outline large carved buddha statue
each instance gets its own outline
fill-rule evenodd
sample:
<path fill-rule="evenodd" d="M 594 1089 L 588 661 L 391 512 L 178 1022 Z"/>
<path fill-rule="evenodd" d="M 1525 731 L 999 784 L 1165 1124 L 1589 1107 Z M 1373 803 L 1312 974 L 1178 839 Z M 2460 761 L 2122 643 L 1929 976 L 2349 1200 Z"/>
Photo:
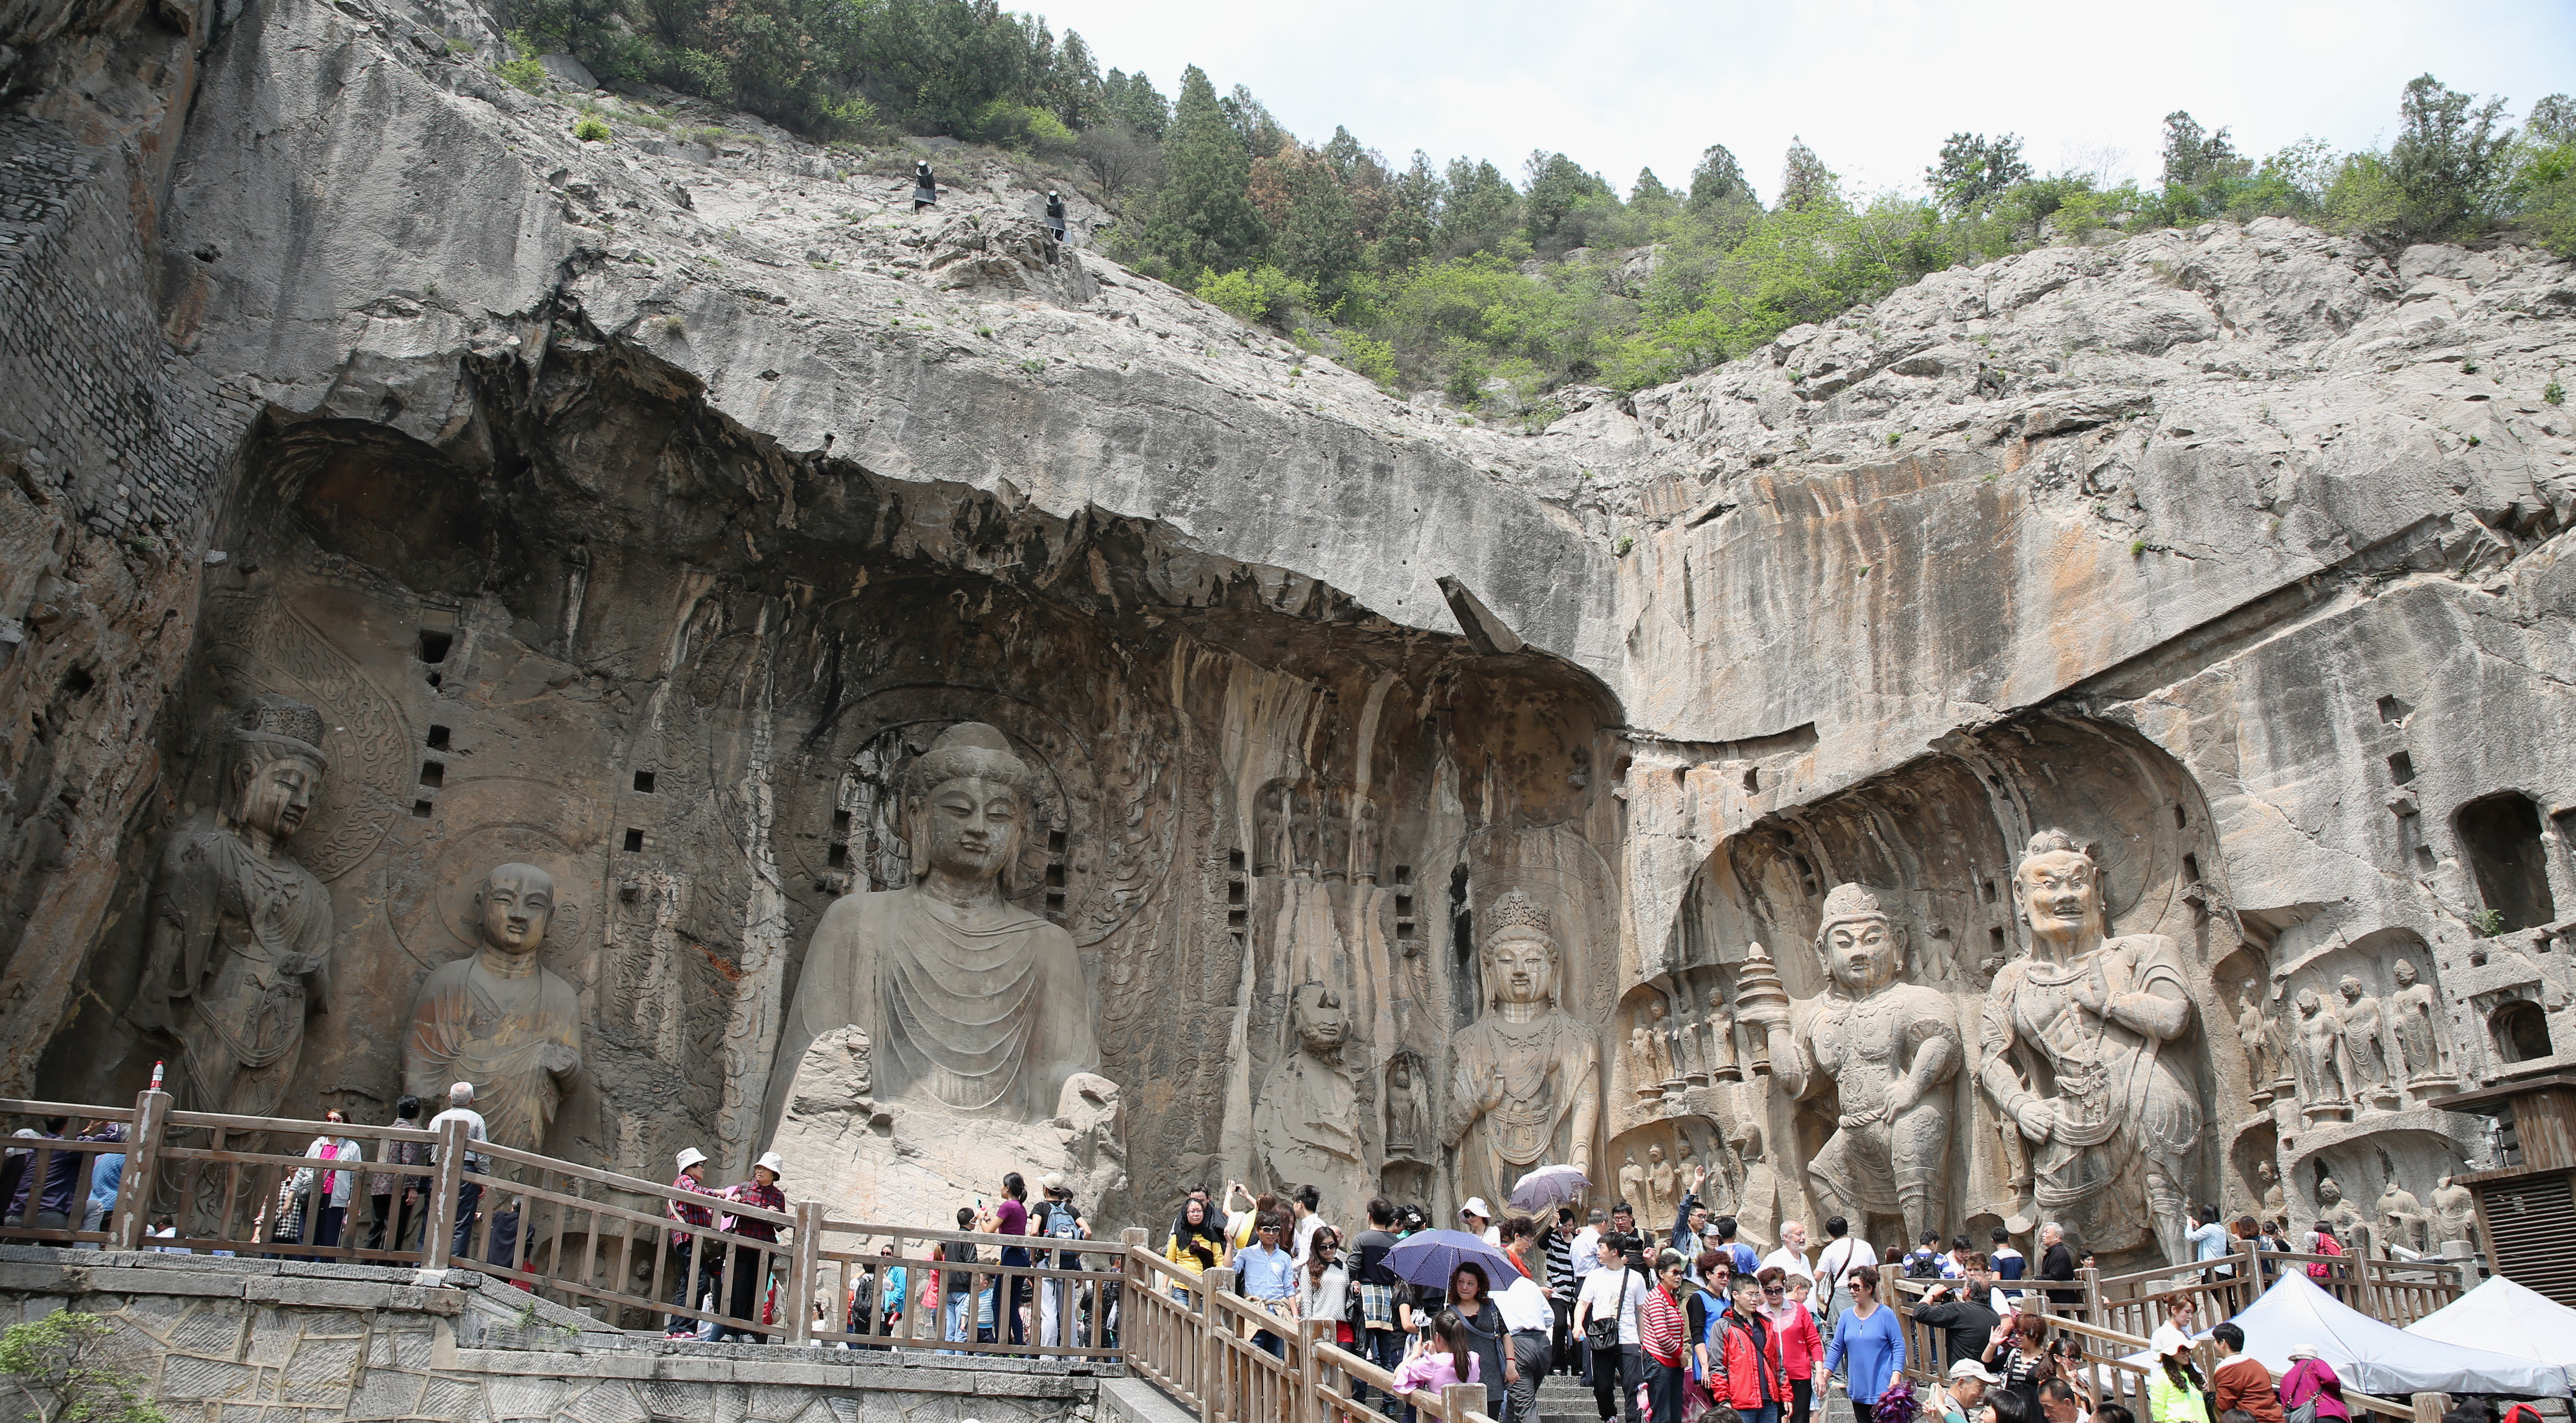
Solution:
<path fill-rule="evenodd" d="M 2014 874 L 2015 895 L 2032 935 L 2032 954 L 2003 968 L 1989 987 L 1980 1036 L 1979 1081 L 1996 1106 L 2031 1145 L 2034 1198 L 2043 1218 L 2063 1222 L 2086 1244 L 2107 1252 L 2130 1248 L 2153 1235 L 2174 1264 L 2188 1262 L 2184 1193 L 2202 1124 L 2198 1092 L 2182 1041 L 2195 1018 L 2178 946 L 2164 935 L 2109 936 L 2100 865 L 2061 829 L 2035 834 Z"/>
<path fill-rule="evenodd" d="M 1491 928 L 1480 949 L 1490 1011 L 1452 1039 L 1453 1066 L 1447 1143 L 1455 1147 L 1459 1196 L 1501 1201 L 1525 1172 L 1541 1164 L 1571 1164 L 1589 1175 L 1594 1132 L 1599 1118 L 1600 1052 L 1596 1031 L 1555 1006 L 1561 956 L 1546 911 L 1515 889 L 1504 894 L 1485 917 Z"/>
<path fill-rule="evenodd" d="M 1054 1116 L 1066 1078 L 1094 1067 L 1097 1057 L 1091 1009 L 1076 947 L 1067 931 L 1005 899 L 1002 877 L 1017 858 L 1032 813 L 1037 776 L 994 727 L 964 722 L 948 729 L 907 769 L 904 812 L 915 882 L 905 888 L 844 896 L 827 910 L 811 938 L 793 1003 L 783 1025 L 773 1080 L 772 1121 L 807 1049 L 819 1035 L 854 1024 L 869 1038 L 873 1092 L 879 1101 L 911 1100 L 959 1114 L 1032 1122 Z"/>
<path fill-rule="evenodd" d="M 552 876 L 537 866 L 514 863 L 493 868 L 475 897 L 480 944 L 475 955 L 443 964 L 428 975 L 419 990 L 403 1052 L 405 1090 L 427 1102 L 441 1100 L 449 1084 L 460 1080 L 472 1082 L 492 1140 L 521 1150 L 539 1151 L 562 1098 L 581 1066 L 579 1007 L 573 986 L 537 961 L 554 909 Z"/>
<path fill-rule="evenodd" d="M 1857 1219 L 1866 1213 L 1902 1215 L 1908 1240 L 1941 1227 L 1946 1219 L 1943 1187 L 1949 1152 L 1949 1087 L 1965 1057 L 1955 1014 L 1947 997 L 1928 987 L 1903 982 L 1905 935 L 1866 886 L 1843 883 L 1826 895 L 1816 946 L 1832 985 L 1824 996 L 1793 1014 L 1781 1003 L 1747 1007 L 1743 1017 L 1765 1033 L 1776 1078 L 1793 1099 L 1835 1096 L 1837 1129 L 1808 1164 L 1808 1180 L 1819 1201 Z"/>
<path fill-rule="evenodd" d="M 323 884 L 284 850 L 321 789 L 327 767 L 322 718 L 313 708 L 281 697 L 258 696 L 244 706 L 225 737 L 219 787 L 223 809 L 218 827 L 175 835 L 162 853 L 152 888 L 146 964 L 128 1017 L 144 1029 L 172 1033 L 181 1043 L 183 1109 L 273 1117 L 295 1075 L 308 1012 L 325 1008 L 334 912 Z"/>

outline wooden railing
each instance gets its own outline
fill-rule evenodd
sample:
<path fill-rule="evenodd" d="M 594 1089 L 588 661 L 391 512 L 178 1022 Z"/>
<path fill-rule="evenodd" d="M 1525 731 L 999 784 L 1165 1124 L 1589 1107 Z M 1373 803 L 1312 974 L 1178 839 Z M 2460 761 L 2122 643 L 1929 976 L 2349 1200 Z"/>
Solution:
<path fill-rule="evenodd" d="M 2316 1283 L 2345 1304 L 2401 1329 L 2454 1301 L 2465 1291 L 2463 1267 L 2454 1261 L 2418 1261 L 2266 1251 L 2248 1242 L 2239 1250 L 2217 1260 L 2110 1276 L 2093 1276 L 2080 1280 L 2088 1295 L 2085 1316 L 2091 1323 L 2144 1336 L 2164 1322 L 2174 1301 L 2192 1301 L 2200 1328 L 2228 1318 L 2249 1305 L 2285 1271 L 2325 1267 Z"/>

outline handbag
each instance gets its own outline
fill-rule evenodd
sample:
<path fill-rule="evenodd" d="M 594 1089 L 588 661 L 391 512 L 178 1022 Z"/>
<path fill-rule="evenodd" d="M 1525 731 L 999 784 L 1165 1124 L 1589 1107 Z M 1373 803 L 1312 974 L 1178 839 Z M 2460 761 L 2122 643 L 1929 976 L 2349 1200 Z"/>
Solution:
<path fill-rule="evenodd" d="M 1608 1320 L 1596 1317 L 1587 1320 L 1584 1328 L 1585 1342 L 1595 1351 L 1616 1351 L 1620 1345 L 1619 1313 L 1625 1309 L 1625 1291 L 1628 1275 L 1633 1272 L 1633 1267 L 1622 1267 L 1618 1302 Z"/>

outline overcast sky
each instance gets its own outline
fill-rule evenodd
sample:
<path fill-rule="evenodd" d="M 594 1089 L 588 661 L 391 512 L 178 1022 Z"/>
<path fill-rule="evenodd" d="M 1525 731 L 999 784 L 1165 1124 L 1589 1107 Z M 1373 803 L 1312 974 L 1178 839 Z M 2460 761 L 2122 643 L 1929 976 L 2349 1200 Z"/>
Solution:
<path fill-rule="evenodd" d="M 1679 188 L 1707 143 L 1728 144 L 1766 201 L 1775 193 L 1783 150 L 1797 134 L 1860 191 L 1916 184 L 1950 131 L 2017 132 L 2041 171 L 2088 163 L 2104 148 L 2124 150 L 2131 177 L 2155 180 L 2161 117 L 2177 107 L 2234 132 L 2241 150 L 2260 155 L 2311 134 L 2342 150 L 2386 141 L 2404 82 L 2427 69 L 2453 88 L 2507 96 L 2515 119 L 2545 93 L 2576 90 L 2576 4 L 2570 0 L 2281 3 L 1808 5 L 1622 0 L 1543 4 L 1525 0 L 1306 0 L 1293 4 L 1212 4 L 1205 0 L 1018 0 L 1062 30 L 1079 30 L 1104 68 L 1142 69 L 1173 97 L 1184 65 L 1198 63 L 1222 91 L 1244 83 L 1300 138 L 1320 143 L 1338 123 L 1401 166 L 1413 149 L 1491 159 L 1515 177 L 1530 149 L 1561 150 L 1626 191 L 1642 165 Z"/>

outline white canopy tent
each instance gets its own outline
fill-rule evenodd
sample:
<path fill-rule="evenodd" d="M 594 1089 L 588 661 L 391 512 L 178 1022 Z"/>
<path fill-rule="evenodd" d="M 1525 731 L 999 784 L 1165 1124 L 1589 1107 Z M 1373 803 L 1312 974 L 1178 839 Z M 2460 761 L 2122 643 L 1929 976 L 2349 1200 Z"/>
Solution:
<path fill-rule="evenodd" d="M 2230 1319 L 2245 1334 L 2246 1354 L 2263 1362 L 2277 1378 L 2288 1369 L 2292 1349 L 2311 1348 L 2351 1389 L 2401 1400 L 2417 1392 L 2472 1393 L 2521 1397 L 2570 1396 L 2569 1371 L 2559 1365 L 2415 1335 L 2349 1308 L 2297 1271 L 2282 1276 L 2256 1302 Z M 2152 1367 L 2152 1356 L 2142 1352 L 2127 1361 Z"/>
<path fill-rule="evenodd" d="M 2448 1345 L 2507 1354 L 2568 1369 L 2576 1380 L 2576 1311 L 2502 1276 L 2494 1276 L 2442 1309 L 2408 1326 L 2405 1332 Z"/>

